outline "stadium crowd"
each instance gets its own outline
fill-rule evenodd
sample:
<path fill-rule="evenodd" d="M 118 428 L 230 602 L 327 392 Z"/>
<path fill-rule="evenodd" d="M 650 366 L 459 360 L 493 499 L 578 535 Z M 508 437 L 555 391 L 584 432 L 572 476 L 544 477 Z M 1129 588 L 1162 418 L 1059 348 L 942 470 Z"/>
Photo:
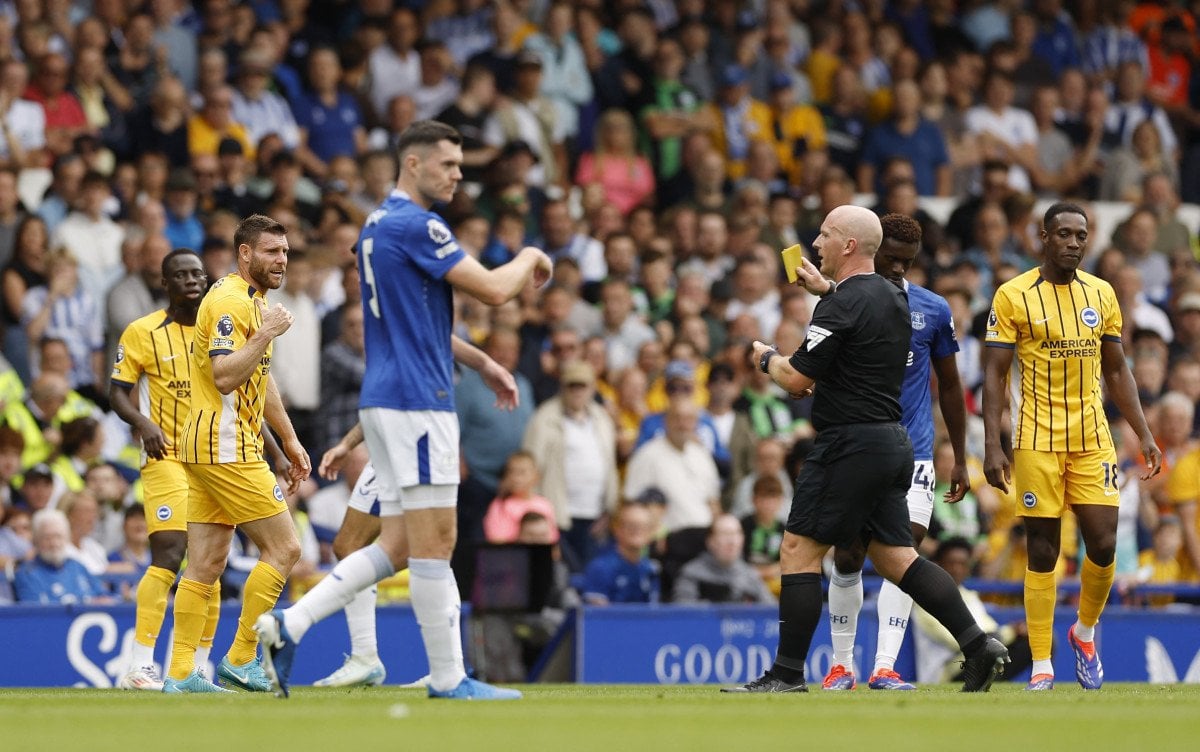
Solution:
<path fill-rule="evenodd" d="M 1124 601 L 1162 607 L 1172 596 L 1138 594 L 1138 585 L 1200 580 L 1200 274 L 1195 231 L 1177 213 L 1182 201 L 1200 202 L 1199 3 L 1036 0 L 409 0 L 10 1 L 0 2 L 0 252 L 4 338 L 0 375 L 0 602 L 128 599 L 130 579 L 150 561 L 138 479 L 139 444 L 108 406 L 108 378 L 124 326 L 164 305 L 161 260 L 175 247 L 197 251 L 212 283 L 233 269 L 236 221 L 259 211 L 286 225 L 291 251 L 284 288 L 273 294 L 296 318 L 275 346 L 273 374 L 305 448 L 316 458 L 354 426 L 364 363 L 362 305 L 353 247 L 364 219 L 396 185 L 395 138 L 413 120 L 438 118 L 464 135 L 464 183 L 442 212 L 465 250 L 492 266 L 531 243 L 555 261 L 554 283 L 497 308 L 459 301 L 457 332 L 516 374 L 522 405 L 503 413 L 477 372 L 464 369 L 455 390 L 464 448 L 458 526 L 464 543 L 524 541 L 555 544 L 584 601 L 770 601 L 793 481 L 811 443 L 810 399 L 792 400 L 749 362 L 750 342 L 762 339 L 788 354 L 801 346 L 815 298 L 784 280 L 778 250 L 814 240 L 822 216 L 855 199 L 920 220 L 923 250 L 909 277 L 949 300 L 959 341 L 958 367 L 968 392 L 971 493 L 957 505 L 936 504 L 925 553 L 950 540 L 978 577 L 1020 583 L 1027 562 L 1015 500 L 988 486 L 982 474 L 981 339 L 995 287 L 1040 262 L 1037 201 L 1122 202 L 1112 237 L 1092 236 L 1086 265 L 1115 287 L 1124 310 L 1126 352 L 1168 469 L 1148 483 L 1122 471 L 1117 585 Z M 302 577 L 332 563 L 331 542 L 366 453 L 359 447 L 342 480 L 320 487 L 314 478 L 288 499 L 304 547 Z M 936 495 L 947 489 L 954 456 L 943 435 L 935 452 Z M 1073 576 L 1081 552 L 1067 524 L 1060 575 Z M 1123 470 L 1139 464 L 1137 441 L 1117 432 Z M 929 202 L 952 207 L 941 222 Z"/>

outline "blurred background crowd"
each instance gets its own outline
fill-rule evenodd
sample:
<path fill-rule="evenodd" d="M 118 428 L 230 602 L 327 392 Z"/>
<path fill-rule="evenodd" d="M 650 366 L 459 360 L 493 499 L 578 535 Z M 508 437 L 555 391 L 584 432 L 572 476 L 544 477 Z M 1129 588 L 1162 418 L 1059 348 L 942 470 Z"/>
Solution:
<path fill-rule="evenodd" d="M 1025 569 L 1024 534 L 1012 504 L 982 479 L 980 336 L 995 286 L 1040 262 L 1039 209 L 1058 196 L 1079 200 L 1092 215 L 1088 267 L 1115 286 L 1125 315 L 1124 345 L 1168 468 L 1150 483 L 1122 473 L 1117 585 L 1126 602 L 1165 606 L 1173 596 L 1138 594 L 1144 582 L 1196 582 L 1199 575 L 1200 275 L 1196 252 L 1200 172 L 1199 3 L 1080 0 L 325 0 L 0 0 L 0 258 L 4 345 L 0 373 L 0 604 L 14 598 L 9 581 L 27 559 L 78 558 L 97 582 L 77 584 L 87 598 L 123 598 L 148 557 L 135 436 L 107 408 L 108 377 L 118 337 L 127 323 L 164 305 L 160 262 L 175 247 L 195 250 L 213 282 L 234 268 L 233 230 L 240 217 L 262 211 L 286 225 L 292 250 L 284 287 L 272 296 L 296 315 L 292 329 L 277 341 L 272 370 L 303 441 L 315 460 L 354 425 L 364 363 L 359 282 L 352 248 L 363 219 L 395 186 L 397 135 L 414 119 L 439 118 L 464 134 L 464 183 L 444 214 L 464 248 L 490 266 L 535 243 L 555 259 L 554 283 L 497 309 L 459 300 L 457 331 L 517 374 L 522 406 L 502 413 L 475 372 L 462 372 L 456 395 L 464 438 L 459 534 L 466 547 L 487 541 L 553 544 L 585 601 L 769 601 L 794 477 L 810 445 L 809 401 L 788 399 L 746 357 L 755 338 L 792 352 L 803 340 L 815 299 L 784 281 L 778 250 L 811 242 L 826 211 L 852 201 L 919 219 L 923 250 L 909 277 L 949 300 L 959 340 L 958 364 L 967 393 L 972 492 L 959 505 L 936 504 L 928 547 L 966 556 L 961 575 L 1019 582 Z M 366 453 L 359 449 L 339 482 L 308 482 L 290 502 L 305 548 L 301 578 L 331 563 L 330 542 Z M 70 534 L 32 530 L 30 514 L 51 506 L 65 513 Z M 935 455 L 938 497 L 947 489 L 953 456 L 942 432 Z M 1061 575 L 1071 577 L 1079 552 L 1068 524 Z M 1118 434 L 1123 469 L 1140 463 L 1135 441 Z"/>

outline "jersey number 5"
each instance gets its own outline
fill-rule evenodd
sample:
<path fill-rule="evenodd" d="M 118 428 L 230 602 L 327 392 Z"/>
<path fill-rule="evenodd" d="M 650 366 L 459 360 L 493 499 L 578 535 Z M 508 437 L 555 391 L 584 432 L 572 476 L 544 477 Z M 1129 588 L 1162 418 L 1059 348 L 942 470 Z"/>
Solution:
<path fill-rule="evenodd" d="M 376 284 L 375 276 L 372 265 L 371 256 L 373 249 L 373 238 L 366 238 L 361 241 L 361 246 L 363 262 L 364 278 L 366 283 L 370 288 L 371 294 L 368 304 L 371 312 L 377 319 L 381 318 L 379 299 Z"/>

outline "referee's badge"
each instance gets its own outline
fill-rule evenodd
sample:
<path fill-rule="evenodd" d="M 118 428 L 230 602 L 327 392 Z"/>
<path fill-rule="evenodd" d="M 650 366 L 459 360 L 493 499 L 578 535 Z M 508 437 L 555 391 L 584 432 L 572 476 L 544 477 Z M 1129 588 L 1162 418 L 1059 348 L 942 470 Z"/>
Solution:
<path fill-rule="evenodd" d="M 923 312 L 913 311 L 911 313 L 911 328 L 914 330 L 923 330 L 926 325 L 926 320 Z"/>
<path fill-rule="evenodd" d="M 1100 322 L 1100 317 L 1097 311 L 1091 307 L 1085 307 L 1080 314 L 1080 318 L 1083 324 L 1090 328 L 1095 328 Z"/>

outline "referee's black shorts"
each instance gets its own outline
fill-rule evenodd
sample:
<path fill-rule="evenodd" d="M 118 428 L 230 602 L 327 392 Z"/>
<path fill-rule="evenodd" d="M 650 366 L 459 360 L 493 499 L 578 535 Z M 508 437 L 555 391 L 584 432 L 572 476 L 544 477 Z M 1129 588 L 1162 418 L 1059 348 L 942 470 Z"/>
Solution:
<path fill-rule="evenodd" d="M 819 433 L 798 477 L 786 530 L 827 545 L 842 546 L 874 540 L 887 545 L 913 546 L 907 501 L 913 470 L 913 450 L 906 430 L 899 423 L 866 423 L 826 428 Z"/>

